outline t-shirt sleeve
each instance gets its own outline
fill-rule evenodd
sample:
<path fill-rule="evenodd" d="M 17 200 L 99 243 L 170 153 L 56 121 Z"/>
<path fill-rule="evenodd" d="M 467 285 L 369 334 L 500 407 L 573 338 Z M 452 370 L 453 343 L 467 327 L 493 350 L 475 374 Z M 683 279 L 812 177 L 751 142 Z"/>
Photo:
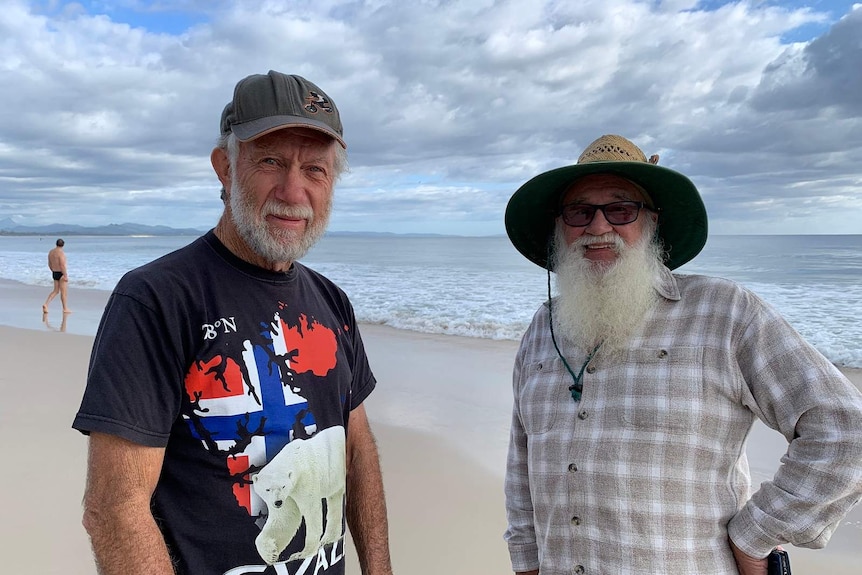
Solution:
<path fill-rule="evenodd" d="M 363 341 L 354 317 L 352 308 L 350 308 L 353 340 L 353 380 L 351 384 L 352 388 L 351 390 L 352 400 L 351 410 L 357 407 L 369 396 L 376 386 L 376 380 L 371 370 L 365 350 Z"/>
<path fill-rule="evenodd" d="M 145 446 L 166 447 L 172 426 L 179 414 L 182 400 L 183 368 L 178 358 L 177 330 L 164 325 L 152 308 L 135 297 L 115 292 L 109 299 L 92 350 L 86 388 L 81 405 L 72 426 L 83 433 L 98 432 L 115 435 Z"/>

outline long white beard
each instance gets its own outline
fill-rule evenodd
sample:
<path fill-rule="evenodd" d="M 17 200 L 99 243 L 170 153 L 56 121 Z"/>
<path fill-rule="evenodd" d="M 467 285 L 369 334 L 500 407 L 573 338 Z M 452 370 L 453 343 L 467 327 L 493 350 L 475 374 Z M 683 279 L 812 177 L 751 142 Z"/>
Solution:
<path fill-rule="evenodd" d="M 320 213 L 315 214 L 311 207 L 286 205 L 273 199 L 268 200 L 257 213 L 252 194 L 246 190 L 237 176 L 237 171 L 233 169 L 230 199 L 230 207 L 233 221 L 240 235 L 252 251 L 269 263 L 293 262 L 303 257 L 308 251 L 325 233 L 331 209 L 331 199 Z M 304 218 L 308 223 L 304 232 L 294 232 L 269 228 L 265 218 L 268 213 L 283 217 Z"/>
<path fill-rule="evenodd" d="M 618 235 L 611 233 L 598 237 L 583 236 L 567 246 L 562 231 L 558 226 L 556 237 L 555 271 L 558 296 L 553 305 L 552 312 L 555 333 L 584 350 L 591 350 L 600 343 L 603 355 L 620 350 L 635 331 L 639 329 L 646 315 L 658 302 L 659 296 L 655 288 L 662 264 L 661 247 L 646 234 L 644 239 L 633 246 L 628 246 Z M 584 244 L 614 242 L 619 256 L 612 264 L 592 262 L 583 256 Z"/>

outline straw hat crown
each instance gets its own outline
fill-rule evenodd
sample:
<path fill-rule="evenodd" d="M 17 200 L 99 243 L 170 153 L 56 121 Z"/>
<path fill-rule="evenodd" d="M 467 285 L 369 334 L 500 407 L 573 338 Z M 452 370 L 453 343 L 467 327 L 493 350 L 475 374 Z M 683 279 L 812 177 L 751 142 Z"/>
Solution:
<path fill-rule="evenodd" d="M 577 163 L 580 164 L 601 161 L 631 161 L 648 162 L 645 154 L 635 145 L 625 138 L 615 135 L 604 135 L 589 145 L 580 156 Z"/>

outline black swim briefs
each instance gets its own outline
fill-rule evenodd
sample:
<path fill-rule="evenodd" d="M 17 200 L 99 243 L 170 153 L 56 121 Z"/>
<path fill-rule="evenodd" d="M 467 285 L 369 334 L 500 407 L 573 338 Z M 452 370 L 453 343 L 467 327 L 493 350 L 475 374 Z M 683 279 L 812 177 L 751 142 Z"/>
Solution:
<path fill-rule="evenodd" d="M 58 281 L 63 277 L 63 272 L 61 271 L 52 271 L 53 280 Z"/>

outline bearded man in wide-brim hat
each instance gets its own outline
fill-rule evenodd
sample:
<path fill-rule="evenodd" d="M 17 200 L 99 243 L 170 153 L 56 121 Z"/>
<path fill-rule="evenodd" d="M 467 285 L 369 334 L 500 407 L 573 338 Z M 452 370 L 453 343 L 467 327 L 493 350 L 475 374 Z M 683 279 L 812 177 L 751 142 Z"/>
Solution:
<path fill-rule="evenodd" d="M 825 546 L 839 521 L 862 498 L 862 395 L 832 364 L 806 342 L 778 313 L 749 290 L 726 279 L 671 273 L 702 251 L 707 239 L 707 214 L 697 188 L 685 175 L 657 165 L 658 156 L 647 157 L 634 143 L 620 136 L 603 136 L 588 146 L 577 163 L 538 175 L 519 188 L 508 203 L 505 219 L 508 236 L 520 254 L 548 270 L 549 300 L 540 306 L 523 338 L 515 362 L 513 380 L 514 404 L 505 488 L 508 528 L 505 535 L 514 572 L 547 575 L 692 573 L 766 575 L 767 556 L 782 544 L 819 548 Z M 752 493 L 744 444 L 756 417 L 785 436 L 790 445 L 774 478 Z M 552 299 L 550 272 L 555 274 L 557 293 Z"/>

